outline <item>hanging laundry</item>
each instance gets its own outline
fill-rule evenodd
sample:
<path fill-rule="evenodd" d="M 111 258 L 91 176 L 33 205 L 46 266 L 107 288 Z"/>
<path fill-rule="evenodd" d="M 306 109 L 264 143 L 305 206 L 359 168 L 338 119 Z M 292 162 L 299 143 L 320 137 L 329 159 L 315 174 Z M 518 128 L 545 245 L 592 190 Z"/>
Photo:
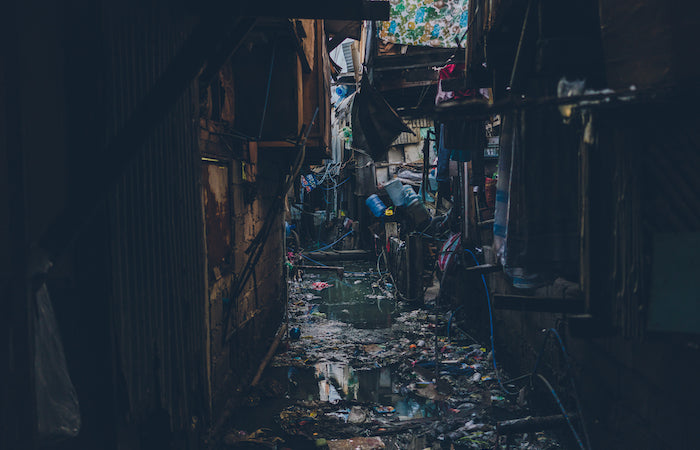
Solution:
<path fill-rule="evenodd" d="M 467 89 L 456 91 L 447 91 L 443 90 L 443 81 L 458 78 L 465 73 L 465 64 L 448 64 L 440 69 L 438 77 L 438 90 L 435 101 L 436 106 L 448 100 L 455 100 L 465 98 L 475 98 L 479 96 L 479 89 Z"/>
<path fill-rule="evenodd" d="M 381 22 L 378 30 L 380 39 L 397 44 L 437 47 L 453 48 L 458 46 L 458 42 L 464 39 L 468 25 L 468 0 L 440 0 L 436 1 L 414 0 L 393 0 L 391 3 L 390 20 Z"/>

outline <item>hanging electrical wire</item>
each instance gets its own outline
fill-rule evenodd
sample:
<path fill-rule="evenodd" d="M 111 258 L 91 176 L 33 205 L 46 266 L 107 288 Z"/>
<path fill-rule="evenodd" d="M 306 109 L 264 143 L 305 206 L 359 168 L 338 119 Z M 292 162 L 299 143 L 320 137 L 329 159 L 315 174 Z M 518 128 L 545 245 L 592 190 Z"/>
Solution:
<path fill-rule="evenodd" d="M 300 150 L 290 175 L 286 181 L 282 180 L 278 191 L 264 221 L 263 226 L 259 232 L 245 251 L 249 256 L 242 270 L 237 278 L 232 297 L 235 301 L 243 290 L 254 271 L 257 262 L 261 255 L 270 232 L 274 224 L 274 217 L 280 210 L 282 201 L 293 185 L 301 169 L 306 153 L 306 145 L 309 133 L 315 122 L 318 112 L 318 106 L 309 125 L 301 136 L 298 146 Z M 230 315 L 230 308 L 224 318 L 225 329 L 221 339 L 225 341 L 229 340 L 228 331 L 228 327 Z"/>
<path fill-rule="evenodd" d="M 495 374 L 500 387 L 504 393 L 511 395 L 517 395 L 519 391 L 511 391 L 506 388 L 502 381 L 497 363 L 495 343 L 493 318 L 490 295 L 488 287 L 486 283 L 484 275 L 481 275 L 481 277 L 486 295 L 489 316 L 490 330 L 490 337 L 492 358 Z M 477 258 L 471 250 L 465 249 L 472 257 L 476 265 L 480 265 Z"/>

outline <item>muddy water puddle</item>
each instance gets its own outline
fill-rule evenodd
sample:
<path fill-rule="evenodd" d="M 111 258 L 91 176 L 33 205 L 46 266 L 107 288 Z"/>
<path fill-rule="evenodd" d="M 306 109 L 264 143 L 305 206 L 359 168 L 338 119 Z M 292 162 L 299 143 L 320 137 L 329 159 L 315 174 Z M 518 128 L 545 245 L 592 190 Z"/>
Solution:
<path fill-rule="evenodd" d="M 286 443 L 278 448 L 299 449 L 316 448 L 313 434 L 309 437 L 309 422 L 318 422 L 318 436 L 342 432 L 334 428 L 349 424 L 369 421 L 371 417 L 395 421 L 410 421 L 416 419 L 435 417 L 439 415 L 438 404 L 432 400 L 400 392 L 400 378 L 395 367 L 364 368 L 357 370 L 347 363 L 321 362 L 308 367 L 280 366 L 268 368 L 258 391 L 248 399 L 248 404 L 237 409 L 231 417 L 236 429 L 245 430 L 249 433 L 263 429 L 269 434 L 283 438 Z M 297 417 L 288 418 L 284 413 L 294 412 L 294 405 L 309 405 L 308 412 Z M 256 448 L 247 443 L 245 447 L 240 445 L 235 448 Z M 297 435 L 297 428 L 306 431 Z"/>
<path fill-rule="evenodd" d="M 375 267 L 371 263 L 354 261 L 337 264 L 345 268 L 343 278 L 331 271 L 306 269 L 305 280 L 310 281 L 312 286 L 314 282 L 327 283 L 331 286 L 319 291 L 308 287 L 302 289 L 309 293 L 315 294 L 313 301 L 318 304 L 318 311 L 324 314 L 330 319 L 350 324 L 359 329 L 378 329 L 391 327 L 392 321 L 392 316 L 396 311 L 397 304 L 393 294 L 387 288 L 386 284 L 378 282 L 380 276 Z"/>

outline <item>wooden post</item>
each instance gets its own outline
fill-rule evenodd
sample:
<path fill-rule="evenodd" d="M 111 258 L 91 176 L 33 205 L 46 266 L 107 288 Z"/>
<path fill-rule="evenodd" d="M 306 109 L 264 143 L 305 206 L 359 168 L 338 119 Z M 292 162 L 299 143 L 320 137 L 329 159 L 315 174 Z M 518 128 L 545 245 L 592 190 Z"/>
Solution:
<path fill-rule="evenodd" d="M 251 387 L 255 387 L 259 382 L 263 372 L 269 362 L 275 354 L 276 350 L 280 343 L 283 336 L 286 334 L 287 325 L 285 322 L 279 329 L 276 334 L 272 344 L 269 349 L 266 355 L 262 361 L 260 365 L 256 374 L 251 383 Z"/>

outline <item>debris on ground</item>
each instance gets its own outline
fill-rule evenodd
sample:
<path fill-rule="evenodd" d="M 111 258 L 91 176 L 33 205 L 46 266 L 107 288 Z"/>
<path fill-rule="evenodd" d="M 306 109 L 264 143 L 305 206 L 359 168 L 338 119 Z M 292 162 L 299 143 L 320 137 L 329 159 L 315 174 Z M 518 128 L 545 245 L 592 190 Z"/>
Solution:
<path fill-rule="evenodd" d="M 271 398 L 280 400 L 279 389 L 265 388 L 269 385 L 287 384 L 283 395 L 285 403 L 271 416 L 283 437 L 302 439 L 308 446 L 290 445 L 286 448 L 374 449 L 379 448 L 412 449 L 434 448 L 498 448 L 508 440 L 512 448 L 536 450 L 562 448 L 550 435 L 540 432 L 499 436 L 495 428 L 499 421 L 521 418 L 530 414 L 523 406 L 523 399 L 512 398 L 501 391 L 488 348 L 469 337 L 445 332 L 454 315 L 449 311 L 443 311 L 428 303 L 419 308 L 396 300 L 376 272 L 363 267 L 361 271 L 346 271 L 346 279 L 357 275 L 358 281 L 318 280 L 314 274 L 305 273 L 303 280 L 289 281 L 290 293 L 288 314 L 290 337 L 273 360 L 260 389 L 272 391 Z M 350 301 L 341 293 L 364 289 Z M 367 308 L 360 319 L 349 317 L 359 308 Z M 381 319 L 367 318 L 373 314 Z"/>
<path fill-rule="evenodd" d="M 380 437 L 359 437 L 343 440 L 332 440 L 328 441 L 328 448 L 331 450 L 373 450 L 386 448 Z"/>
<path fill-rule="evenodd" d="M 315 290 L 320 291 L 324 289 L 334 286 L 326 282 L 314 282 L 313 284 L 312 282 L 311 288 Z"/>

